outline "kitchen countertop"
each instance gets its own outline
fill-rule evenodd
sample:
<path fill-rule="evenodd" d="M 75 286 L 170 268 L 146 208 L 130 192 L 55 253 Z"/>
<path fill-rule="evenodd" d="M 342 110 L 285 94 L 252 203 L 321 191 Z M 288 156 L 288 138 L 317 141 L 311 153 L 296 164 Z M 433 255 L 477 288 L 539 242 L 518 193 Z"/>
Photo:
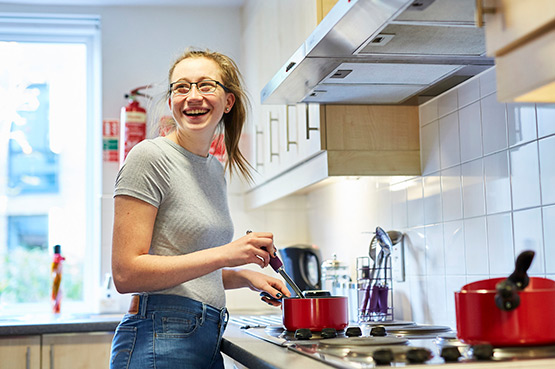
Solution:
<path fill-rule="evenodd" d="M 272 343 L 258 339 L 248 334 L 237 325 L 229 323 L 227 327 L 223 338 L 221 350 L 225 354 L 241 364 L 248 368 L 273 369 L 289 369 L 302 368 L 329 369 L 331 366 Z M 473 362 L 442 364 L 438 367 L 442 369 L 453 369 L 457 368 L 476 369 L 514 369 L 518 368 L 537 369 L 551 369 L 555 367 L 555 359 L 537 359 L 533 360 L 508 361 L 498 362 Z M 406 366 L 412 368 L 437 368 L 439 365 L 416 364 Z"/>
<path fill-rule="evenodd" d="M 62 314 L 58 315 L 48 314 L 31 314 L 14 316 L 0 317 L 0 336 L 29 335 L 64 333 L 114 331 L 124 314 L 121 313 L 117 314 Z"/>

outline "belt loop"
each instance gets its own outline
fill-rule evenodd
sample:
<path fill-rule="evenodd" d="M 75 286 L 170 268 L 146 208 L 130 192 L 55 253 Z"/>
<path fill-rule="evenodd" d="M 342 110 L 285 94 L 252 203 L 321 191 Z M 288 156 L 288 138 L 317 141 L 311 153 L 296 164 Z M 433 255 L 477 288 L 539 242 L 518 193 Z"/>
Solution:
<path fill-rule="evenodd" d="M 146 316 L 148 301 L 148 293 L 147 295 L 146 293 L 141 295 L 140 313 L 142 318 L 145 318 Z"/>
<path fill-rule="evenodd" d="M 204 303 L 202 303 L 202 313 L 201 320 L 200 324 L 203 325 L 206 317 L 207 309 L 207 305 Z"/>

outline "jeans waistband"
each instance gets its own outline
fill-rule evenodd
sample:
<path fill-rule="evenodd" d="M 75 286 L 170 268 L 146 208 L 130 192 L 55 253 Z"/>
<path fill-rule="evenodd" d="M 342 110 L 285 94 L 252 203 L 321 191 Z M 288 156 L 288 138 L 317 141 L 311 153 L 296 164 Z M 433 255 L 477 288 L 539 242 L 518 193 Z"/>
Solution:
<path fill-rule="evenodd" d="M 203 319 L 211 319 L 226 323 L 229 315 L 226 308 L 218 309 L 212 306 L 190 298 L 182 296 L 167 294 L 152 294 L 143 293 L 141 294 L 133 294 L 128 314 L 137 314 L 144 318 L 149 312 L 160 310 L 189 311 L 202 312 Z"/>

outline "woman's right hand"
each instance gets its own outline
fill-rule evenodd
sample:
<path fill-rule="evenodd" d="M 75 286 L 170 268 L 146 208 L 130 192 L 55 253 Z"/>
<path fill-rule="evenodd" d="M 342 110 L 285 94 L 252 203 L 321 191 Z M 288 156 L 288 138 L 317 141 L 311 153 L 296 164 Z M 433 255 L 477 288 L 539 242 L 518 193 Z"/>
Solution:
<path fill-rule="evenodd" d="M 269 232 L 249 232 L 248 234 L 232 242 L 221 247 L 221 251 L 226 261 L 226 267 L 235 267 L 248 264 L 257 264 L 262 268 L 267 267 L 270 261 L 270 257 L 274 257 L 276 251 L 273 240 L 273 234 Z"/>

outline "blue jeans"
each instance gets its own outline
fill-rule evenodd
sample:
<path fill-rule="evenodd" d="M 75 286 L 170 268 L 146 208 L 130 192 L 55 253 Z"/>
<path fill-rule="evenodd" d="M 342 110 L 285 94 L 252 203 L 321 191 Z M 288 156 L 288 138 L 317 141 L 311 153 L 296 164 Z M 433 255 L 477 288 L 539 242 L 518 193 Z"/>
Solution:
<path fill-rule="evenodd" d="M 196 369 L 203 368 L 212 369 L 223 368 L 223 360 L 220 350 L 220 344 L 228 319 L 228 314 L 225 308 L 220 310 L 195 300 L 189 298 L 173 295 L 140 294 L 138 314 L 126 314 L 116 329 L 112 344 L 111 352 L 110 369 L 166 369 L 187 368 Z"/>

